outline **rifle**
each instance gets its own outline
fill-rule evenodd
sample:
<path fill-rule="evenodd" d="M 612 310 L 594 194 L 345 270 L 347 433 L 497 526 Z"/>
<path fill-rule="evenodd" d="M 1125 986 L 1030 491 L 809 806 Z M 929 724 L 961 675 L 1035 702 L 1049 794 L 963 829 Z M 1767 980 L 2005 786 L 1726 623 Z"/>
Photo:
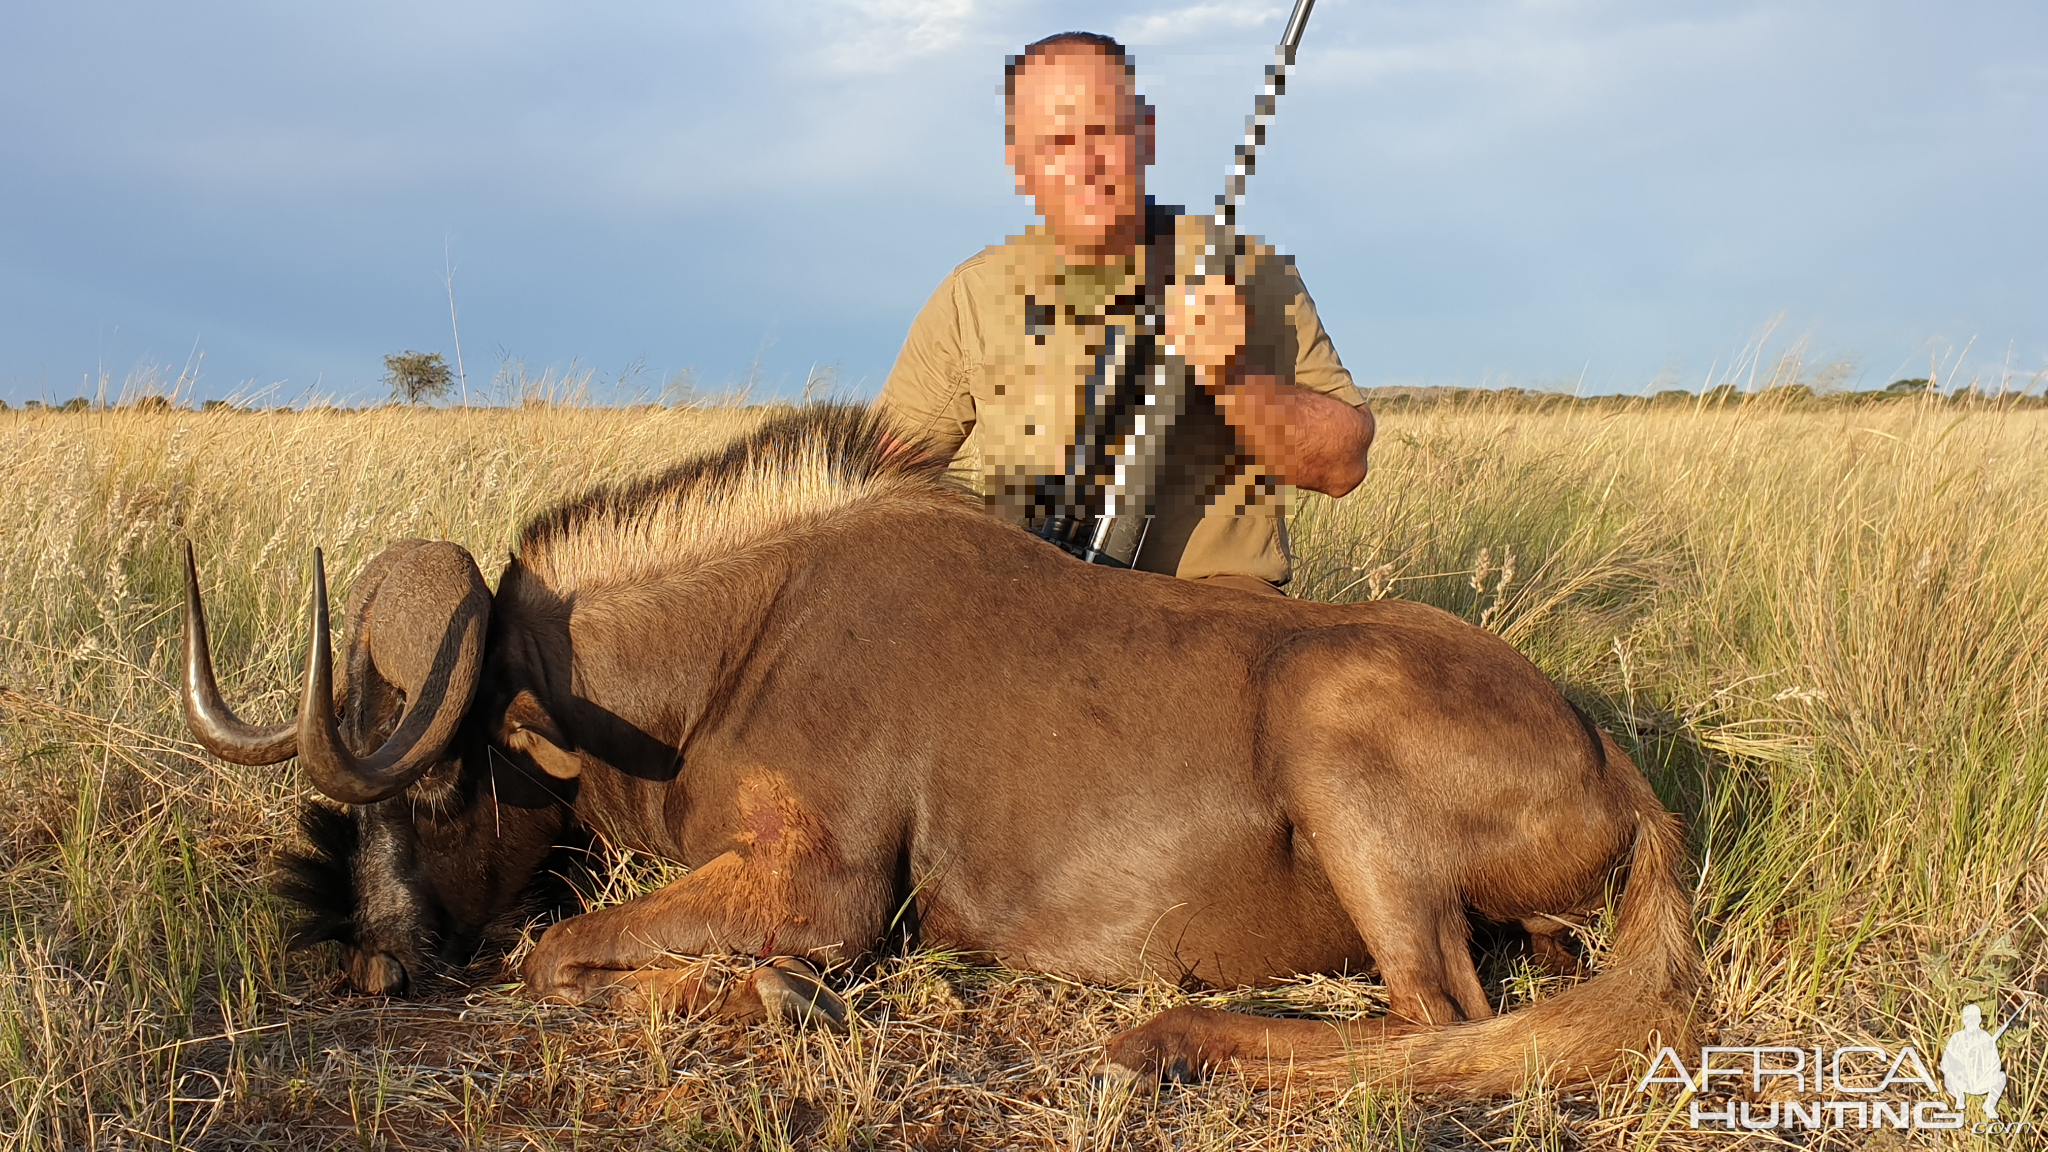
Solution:
<path fill-rule="evenodd" d="M 1106 311 L 1127 323 L 1105 323 L 1102 342 L 1085 382 L 1075 430 L 1059 476 L 1045 478 L 1036 485 L 1030 503 L 1044 515 L 1033 530 L 1086 562 L 1132 568 L 1144 543 L 1168 470 L 1168 451 L 1173 426 L 1186 407 L 1189 370 L 1182 358 L 1163 352 L 1164 290 L 1173 283 L 1172 221 L 1164 221 L 1164 252 L 1160 251 L 1162 223 L 1147 204 L 1147 281 L 1133 297 L 1119 298 Z M 1296 0 L 1240 145 L 1211 220 L 1205 225 L 1203 248 L 1184 284 L 1200 285 L 1213 277 L 1234 285 L 1241 251 L 1235 215 L 1307 23 L 1314 0 Z"/>

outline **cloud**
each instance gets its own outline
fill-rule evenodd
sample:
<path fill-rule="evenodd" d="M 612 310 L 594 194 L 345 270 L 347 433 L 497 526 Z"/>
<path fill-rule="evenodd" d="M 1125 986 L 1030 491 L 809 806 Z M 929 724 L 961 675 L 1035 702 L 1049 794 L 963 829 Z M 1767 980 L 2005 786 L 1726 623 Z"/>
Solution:
<path fill-rule="evenodd" d="M 1646 15 L 1630 18 L 1610 13 L 1603 20 L 1582 19 L 1515 4 L 1495 11 L 1495 20 L 1450 22 L 1414 30 L 1399 39 L 1319 47 L 1312 64 L 1315 83 L 1343 88 L 1422 91 L 1430 84 L 1447 87 L 1459 105 L 1476 100 L 1484 117 L 1505 125 L 1578 114 L 1601 106 L 1620 91 L 1632 91 L 1636 102 L 1672 83 L 1676 75 L 1699 77 L 1726 72 L 1734 61 L 1754 62 L 1759 47 L 1786 41 L 1793 20 L 1768 8 L 1734 6 L 1706 17 Z"/>
<path fill-rule="evenodd" d="M 1287 8 L 1276 4 L 1248 3 L 1199 3 L 1129 21 L 1117 26 L 1117 36 L 1127 43 L 1150 44 L 1181 42 L 1198 39 L 1213 32 L 1273 24 L 1277 43 Z"/>
<path fill-rule="evenodd" d="M 976 0 L 842 0 L 832 6 L 836 14 L 826 22 L 840 32 L 820 52 L 821 61 L 827 69 L 842 74 L 889 73 L 917 60 L 943 53 L 963 43 L 978 14 Z"/>

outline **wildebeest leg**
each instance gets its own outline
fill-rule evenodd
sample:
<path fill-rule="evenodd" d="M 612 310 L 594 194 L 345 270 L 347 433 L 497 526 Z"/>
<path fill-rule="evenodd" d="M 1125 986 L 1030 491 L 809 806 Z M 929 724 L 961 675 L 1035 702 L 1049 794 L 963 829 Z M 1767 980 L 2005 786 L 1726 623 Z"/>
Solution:
<path fill-rule="evenodd" d="M 1387 988 L 1392 1013 L 1423 1025 L 1436 1026 L 1490 1017 L 1493 1012 L 1471 957 L 1468 920 L 1455 893 L 1410 880 L 1395 870 L 1359 869 L 1349 861 L 1332 861 L 1329 871 L 1340 899 L 1349 912 Z"/>
<path fill-rule="evenodd" d="M 829 1018 L 845 1011 L 815 979 L 791 964 L 754 970 L 739 988 L 720 978 L 719 968 L 698 958 L 714 956 L 807 957 L 824 964 L 865 951 L 882 932 L 886 892 L 878 877 L 866 880 L 843 869 L 808 868 L 782 854 L 733 851 L 720 856 L 668 887 L 616 906 L 568 919 L 548 929 L 521 968 L 528 990 L 538 997 L 578 1003 L 609 1000 L 622 993 L 634 1001 L 658 1000 L 694 1011 L 709 1010 L 742 1018 L 799 1008 L 793 998 L 807 997 Z"/>
<path fill-rule="evenodd" d="M 886 921 L 890 888 L 887 869 L 848 864 L 830 835 L 770 776 L 744 783 L 738 792 L 738 844 L 669 886 L 625 903 L 565 920 L 546 931 L 521 967 L 529 991 L 538 997 L 576 1002 L 607 1000 L 621 992 L 739 1016 L 792 1007 L 806 996 L 829 1017 L 845 1008 L 793 964 L 756 969 L 740 991 L 708 978 L 714 967 L 690 959 L 709 956 L 806 957 L 824 964 L 867 951 L 880 936 Z"/>
<path fill-rule="evenodd" d="M 1379 790 L 1359 790 L 1337 773 L 1336 778 L 1302 787 L 1297 796 L 1299 826 L 1313 843 L 1315 856 L 1386 984 L 1392 1014 L 1420 1024 L 1438 1026 L 1489 1018 L 1494 1014 L 1472 959 L 1469 923 L 1454 866 L 1436 858 L 1442 835 L 1438 817 L 1424 806 L 1401 802 Z"/>
<path fill-rule="evenodd" d="M 1294 1075 L 1357 1075 L 1355 1064 L 1382 1039 L 1493 1015 L 1470 954 L 1469 922 L 1457 893 L 1436 878 L 1442 874 L 1402 855 L 1428 841 L 1402 827 L 1383 802 L 1375 814 L 1384 822 L 1377 824 L 1360 812 L 1347 815 L 1349 835 L 1316 835 L 1318 859 L 1377 967 L 1391 999 L 1391 1018 L 1351 1023 L 1267 1019 L 1196 1008 L 1177 1008 L 1112 1039 L 1107 1052 L 1109 1065 L 1181 1080 L 1202 1076 L 1227 1061 L 1236 1061 L 1253 1079 L 1268 1080 Z"/>
<path fill-rule="evenodd" d="M 770 1018 L 806 1023 L 818 1022 L 842 1029 L 850 1012 L 845 1002 L 823 982 L 820 970 L 806 959 L 780 955 L 761 964 L 742 964 L 739 971 L 728 957 L 702 957 L 682 962 L 680 967 L 647 967 L 621 973 L 598 993 L 615 1006 L 635 1008 L 657 1005 L 693 1013 L 709 1013 L 728 1020 L 749 1021 Z"/>
<path fill-rule="evenodd" d="M 1333 866 L 1329 872 L 1387 986 L 1394 1014 L 1388 1018 L 1350 1023 L 1270 1019 L 1192 1007 L 1176 1008 L 1111 1039 L 1106 1049 L 1107 1064 L 1141 1074 L 1154 1073 L 1171 1080 L 1194 1080 L 1233 1060 L 1256 1081 L 1278 1080 L 1293 1074 L 1355 1076 L 1361 1072 L 1355 1066 L 1380 1040 L 1493 1015 L 1469 952 L 1469 926 L 1460 904 L 1448 894 L 1406 885 L 1395 875 L 1375 884 L 1344 877 L 1349 869 Z"/>
<path fill-rule="evenodd" d="M 1395 1017 L 1343 1023 L 1311 1020 L 1265 1018 L 1218 1010 L 1184 1006 L 1164 1011 L 1142 1025 L 1119 1034 L 1106 1043 L 1103 1073 L 1117 1069 L 1179 1083 L 1196 1082 L 1233 1061 L 1255 1082 L 1275 1082 L 1293 1075 L 1358 1078 L 1362 1069 L 1356 1066 L 1381 1041 L 1427 1029 Z"/>

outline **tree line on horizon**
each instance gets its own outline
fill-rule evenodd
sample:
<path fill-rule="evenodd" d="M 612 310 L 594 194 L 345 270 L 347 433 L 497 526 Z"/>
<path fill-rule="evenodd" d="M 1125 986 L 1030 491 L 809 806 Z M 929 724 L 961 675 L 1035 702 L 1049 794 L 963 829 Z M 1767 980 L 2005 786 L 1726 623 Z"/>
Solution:
<path fill-rule="evenodd" d="M 1748 391 L 1726 383 L 1700 390 L 1666 389 L 1648 395 L 1625 393 L 1581 395 L 1561 390 L 1423 385 L 1372 386 L 1360 389 L 1376 409 L 1400 411 L 1473 403 L 1522 404 L 1538 409 L 1562 406 L 1625 407 L 1731 406 L 1756 403 L 1822 407 L 1918 400 L 1922 402 L 2029 409 L 2048 408 L 2048 391 L 2033 393 L 2037 377 L 2021 390 L 1986 392 L 1974 381 L 1967 387 L 1941 392 L 1929 378 L 1902 378 L 1876 390 L 1818 389 L 1804 383 L 1784 383 Z M 107 403 L 79 395 L 57 404 L 33 399 L 22 403 L 21 410 L 76 412 L 124 409 L 165 412 L 176 410 L 255 412 L 360 411 L 385 405 L 343 406 L 325 404 L 260 406 L 213 398 L 195 405 L 181 404 L 172 396 L 151 393 Z M 390 388 L 390 403 L 419 406 L 446 399 L 456 378 L 441 353 L 408 351 L 383 357 L 387 370 L 381 381 Z M 562 401 L 528 396 L 520 404 L 527 407 L 554 406 Z M 642 402 L 621 407 L 666 407 L 662 403 Z M 7 401 L 0 399 L 0 411 L 11 410 Z M 569 406 L 593 406 L 572 400 Z M 785 401 L 769 400 L 769 407 Z"/>

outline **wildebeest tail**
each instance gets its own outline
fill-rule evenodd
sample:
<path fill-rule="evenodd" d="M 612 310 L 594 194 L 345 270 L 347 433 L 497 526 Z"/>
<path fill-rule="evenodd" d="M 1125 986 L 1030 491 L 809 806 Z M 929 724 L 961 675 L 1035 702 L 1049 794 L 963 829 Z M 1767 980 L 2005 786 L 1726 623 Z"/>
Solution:
<path fill-rule="evenodd" d="M 1316 1063 L 1352 1065 L 1361 1078 L 1420 1089 L 1494 1095 L 1513 1093 L 1539 1071 L 1549 1084 L 1600 1081 L 1627 1061 L 1630 1053 L 1654 1054 L 1664 1044 L 1686 1052 L 1693 1046 L 1700 958 L 1692 923 L 1692 901 L 1678 874 L 1685 856 L 1681 827 L 1643 781 L 1628 875 L 1620 898 L 1612 947 L 1599 973 L 1576 986 L 1533 1005 L 1483 1021 L 1377 1041 L 1364 1039 L 1349 1052 Z M 1627 758 L 1609 741 L 1610 760 L 1626 764 Z M 1311 1071 L 1342 1074 L 1342 1068 L 1330 1067 Z"/>

